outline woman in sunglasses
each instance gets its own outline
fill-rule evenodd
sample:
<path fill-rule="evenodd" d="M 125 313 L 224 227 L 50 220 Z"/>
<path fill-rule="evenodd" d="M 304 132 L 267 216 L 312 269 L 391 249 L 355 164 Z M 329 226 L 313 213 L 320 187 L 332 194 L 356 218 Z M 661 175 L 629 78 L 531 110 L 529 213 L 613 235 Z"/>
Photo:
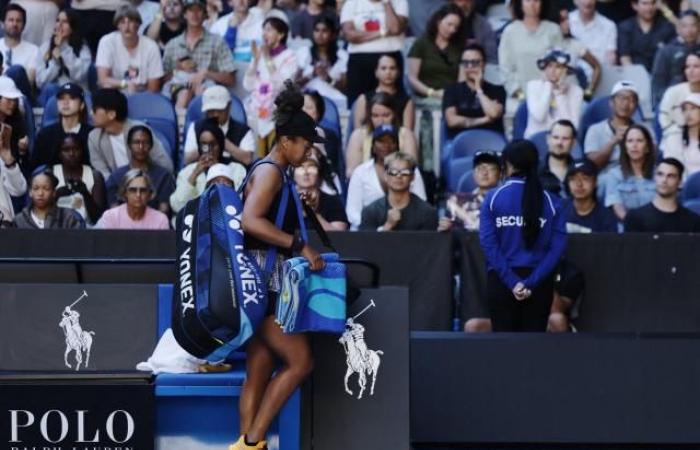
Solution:
<path fill-rule="evenodd" d="M 443 108 L 445 120 L 452 138 L 461 131 L 472 129 L 489 129 L 503 134 L 503 117 L 506 93 L 503 87 L 492 84 L 484 80 L 484 72 L 486 57 L 483 47 L 477 44 L 468 44 L 462 52 L 460 82 L 448 85 L 443 96 Z"/>
<path fill-rule="evenodd" d="M 165 230 L 169 228 L 167 216 L 161 212 L 149 207 L 148 203 L 153 195 L 153 188 L 150 178 L 145 171 L 138 169 L 131 169 L 124 175 L 120 189 L 120 196 L 125 203 L 107 210 L 97 224 L 96 228 L 105 229 L 138 229 Z"/>
<path fill-rule="evenodd" d="M 527 83 L 527 93 L 526 98 L 528 114 L 527 125 L 524 136 L 529 138 L 536 133 L 549 130 L 554 123 L 564 119 L 574 123 L 579 123 L 580 114 L 583 100 L 583 90 L 577 85 L 570 83 L 568 77 L 570 69 L 570 55 L 559 49 L 552 49 L 536 62 L 542 73 L 541 79 L 532 80 Z"/>

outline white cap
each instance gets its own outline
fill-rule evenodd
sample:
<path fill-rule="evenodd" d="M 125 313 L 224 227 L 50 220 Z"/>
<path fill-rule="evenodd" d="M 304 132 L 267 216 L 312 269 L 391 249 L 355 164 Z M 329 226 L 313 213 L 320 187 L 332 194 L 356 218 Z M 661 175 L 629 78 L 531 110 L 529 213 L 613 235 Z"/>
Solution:
<path fill-rule="evenodd" d="M 266 14 L 265 19 L 266 20 L 272 18 L 276 18 L 280 20 L 286 24 L 288 27 L 290 24 L 289 19 L 286 13 L 282 10 L 277 8 L 273 8 Z"/>
<path fill-rule="evenodd" d="M 221 110 L 226 108 L 231 101 L 231 96 L 228 90 L 224 86 L 216 85 L 206 89 L 203 94 L 202 103 L 202 112 L 206 112 L 210 110 Z"/>
<path fill-rule="evenodd" d="M 8 98 L 13 99 L 18 99 L 24 96 L 21 91 L 19 91 L 12 79 L 6 76 L 0 76 L 0 97 Z"/>
<path fill-rule="evenodd" d="M 637 97 L 639 94 L 636 85 L 631 81 L 625 80 L 621 80 L 616 83 L 613 87 L 611 92 L 611 96 L 615 95 L 621 91 L 626 90 L 633 92 Z"/>
<path fill-rule="evenodd" d="M 207 185 L 214 179 L 218 177 L 224 177 L 229 179 L 235 185 L 234 175 L 233 171 L 231 167 L 224 164 L 218 163 L 213 165 L 208 169 L 206 177 L 206 183 Z"/>
<path fill-rule="evenodd" d="M 686 97 L 680 105 L 688 103 L 693 105 L 697 107 L 700 107 L 700 94 L 698 93 L 691 93 L 686 96 Z"/>

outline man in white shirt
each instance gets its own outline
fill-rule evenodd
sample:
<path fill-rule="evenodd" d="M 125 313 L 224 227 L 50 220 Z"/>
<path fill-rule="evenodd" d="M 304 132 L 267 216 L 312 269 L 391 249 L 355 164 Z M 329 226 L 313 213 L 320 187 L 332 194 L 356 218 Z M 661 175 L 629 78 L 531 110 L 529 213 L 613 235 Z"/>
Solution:
<path fill-rule="evenodd" d="M 119 88 L 125 93 L 132 93 L 147 90 L 153 92 L 159 92 L 161 79 L 164 73 L 160 50 L 156 42 L 145 36 L 140 36 L 138 31 L 141 24 L 141 18 L 137 9 L 131 5 L 126 5 L 118 10 L 114 16 L 114 23 L 119 30 L 108 34 L 99 41 L 95 64 L 97 68 L 98 84 L 101 88 Z"/>
<path fill-rule="evenodd" d="M 106 180 L 116 168 L 129 164 L 130 158 L 130 151 L 127 145 L 127 138 L 129 130 L 136 125 L 145 125 L 140 122 L 127 119 L 128 105 L 126 97 L 119 91 L 115 89 L 100 89 L 93 96 L 93 119 L 95 127 L 88 136 L 88 145 L 92 167 L 102 173 Z M 171 158 L 165 151 L 160 141 L 156 136 L 150 154 L 150 159 L 154 164 L 172 172 L 174 166 Z"/>
<path fill-rule="evenodd" d="M 206 89 L 203 94 L 202 103 L 202 112 L 207 117 L 191 124 L 186 131 L 186 137 L 184 146 L 185 164 L 195 161 L 198 156 L 198 144 L 196 138 L 196 130 L 201 124 L 203 120 L 215 118 L 225 137 L 225 145 L 220 158 L 223 163 L 237 162 L 246 166 L 252 163 L 255 155 L 256 145 L 255 133 L 245 124 L 236 122 L 230 117 L 231 105 L 231 95 L 225 87 L 216 85 Z"/>
<path fill-rule="evenodd" d="M 569 18 L 571 33 L 578 40 L 585 43 L 587 47 L 590 51 L 601 64 L 607 64 L 612 65 L 616 64 L 617 42 L 617 29 L 614 22 L 600 14 L 596 12 L 596 0 L 574 0 L 577 9 L 569 14 Z"/>
<path fill-rule="evenodd" d="M 23 68 L 31 86 L 34 85 L 38 47 L 31 43 L 22 39 L 22 33 L 25 27 L 26 21 L 26 11 L 20 6 L 16 4 L 11 4 L 7 6 L 3 23 L 5 33 L 5 37 L 0 40 L 0 51 L 4 58 L 5 74 L 11 66 L 18 66 Z"/>
<path fill-rule="evenodd" d="M 233 53 L 234 61 L 249 63 L 252 59 L 252 49 L 251 45 L 254 40 L 259 44 L 262 40 L 262 26 L 265 16 L 262 10 L 256 7 L 249 8 L 249 0 L 229 0 L 229 4 L 232 9 L 232 12 L 219 18 L 210 28 L 210 32 L 221 36 L 225 41 Z"/>

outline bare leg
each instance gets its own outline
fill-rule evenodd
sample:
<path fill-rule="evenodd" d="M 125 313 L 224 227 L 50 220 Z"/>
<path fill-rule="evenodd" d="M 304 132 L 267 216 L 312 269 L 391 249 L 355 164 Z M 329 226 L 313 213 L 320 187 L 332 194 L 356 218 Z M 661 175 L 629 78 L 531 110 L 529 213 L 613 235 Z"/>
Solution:
<path fill-rule="evenodd" d="M 266 389 L 261 403 L 251 427 L 246 434 L 249 442 L 256 442 L 264 439 L 269 426 L 284 404 L 293 392 L 309 374 L 313 368 L 313 361 L 307 336 L 303 334 L 284 334 L 280 328 L 274 321 L 274 317 L 268 316 L 259 329 L 259 335 L 265 343 L 274 353 L 282 359 L 284 366 L 269 383 Z"/>
<path fill-rule="evenodd" d="M 568 316 L 567 313 L 573 302 L 566 297 L 561 296 L 555 291 L 548 321 L 548 332 L 570 332 Z"/>
<path fill-rule="evenodd" d="M 247 433 L 252 424 L 272 375 L 275 365 L 274 356 L 272 352 L 258 337 L 254 337 L 247 346 L 246 354 L 246 377 L 239 402 L 240 420 L 240 434 L 243 435 Z"/>

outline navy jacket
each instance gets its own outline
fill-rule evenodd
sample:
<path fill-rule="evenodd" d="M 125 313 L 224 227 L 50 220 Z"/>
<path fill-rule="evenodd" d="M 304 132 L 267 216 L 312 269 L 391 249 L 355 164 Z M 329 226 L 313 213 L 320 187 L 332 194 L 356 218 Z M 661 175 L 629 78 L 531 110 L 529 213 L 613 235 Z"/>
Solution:
<path fill-rule="evenodd" d="M 495 271 L 501 280 L 511 289 L 521 280 L 528 289 L 532 289 L 553 272 L 566 248 L 566 218 L 561 208 L 561 201 L 557 196 L 545 191 L 542 215 L 540 219 L 541 229 L 535 245 L 529 250 L 525 248 L 522 231 L 523 221 L 521 204 L 524 185 L 524 179 L 517 177 L 511 177 L 499 188 L 488 193 L 482 205 L 480 215 L 480 241 L 487 263 L 487 269 Z M 522 281 L 512 268 L 530 268 L 534 269 L 528 278 Z"/>

